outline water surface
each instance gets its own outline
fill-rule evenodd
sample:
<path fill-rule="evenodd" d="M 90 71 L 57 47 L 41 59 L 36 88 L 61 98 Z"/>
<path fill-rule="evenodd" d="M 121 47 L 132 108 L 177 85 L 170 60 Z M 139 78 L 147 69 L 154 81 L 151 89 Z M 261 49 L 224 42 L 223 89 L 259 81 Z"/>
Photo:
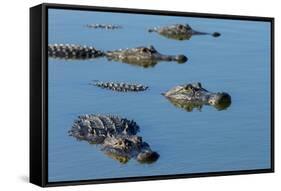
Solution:
<path fill-rule="evenodd" d="M 48 139 L 49 152 L 48 177 L 50 182 L 76 180 L 175 174 L 240 170 L 270 168 L 270 22 L 261 22 L 215 19 L 110 13 L 49 9 L 49 43 L 68 43 L 90 45 L 102 50 L 110 50 L 151 44 L 160 52 L 166 54 L 184 54 L 190 59 L 184 64 L 178 64 L 174 62 L 162 62 L 151 68 L 144 68 L 100 58 L 92 60 L 75 60 L 69 61 L 49 58 L 48 68 L 49 72 L 49 116 Z M 77 116 L 88 113 L 116 114 L 136 121 L 140 127 L 140 136 L 155 150 L 161 155 L 158 161 L 148 165 L 140 164 L 135 160 L 131 160 L 126 164 L 122 164 L 106 156 L 95 146 L 82 141 L 77 141 L 67 133 Z M 217 111 L 214 107 L 205 106 L 200 110 L 194 110 L 190 112 L 175 107 L 160 94 L 176 85 L 190 82 L 201 82 L 206 89 L 216 92 L 222 91 L 230 93 L 232 100 L 232 104 L 227 110 Z M 182 41 L 171 40 L 156 34 L 146 32 L 149 27 L 173 24 L 176 23 L 188 23 L 197 31 L 212 32 L 218 31 L 223 35 L 218 38 L 214 38 L 210 36 L 193 36 L 190 40 Z M 150 86 L 149 91 L 134 93 L 120 93 L 100 89 L 88 84 L 92 80 L 136 82 Z M 114 30 L 86 29 L 85 24 L 101 23 L 122 25 L 124 29 Z"/>

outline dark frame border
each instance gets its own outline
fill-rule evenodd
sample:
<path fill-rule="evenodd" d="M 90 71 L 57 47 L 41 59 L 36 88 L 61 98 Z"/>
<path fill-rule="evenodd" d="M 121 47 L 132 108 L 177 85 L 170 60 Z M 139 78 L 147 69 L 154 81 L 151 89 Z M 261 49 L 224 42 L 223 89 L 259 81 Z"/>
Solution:
<path fill-rule="evenodd" d="M 44 3 L 35 7 L 41 10 L 41 17 L 37 18 L 39 23 L 41 19 L 41 42 L 40 46 L 41 50 L 34 50 L 35 48 L 30 47 L 30 95 L 30 120 L 31 122 L 35 120 L 37 123 L 41 123 L 41 129 L 36 131 L 38 138 L 34 141 L 34 125 L 30 124 L 30 182 L 45 187 L 73 185 L 95 184 L 104 183 L 125 182 L 140 181 L 157 180 L 202 177 L 219 176 L 248 174 L 267 173 L 274 172 L 274 18 L 268 17 L 245 16 L 237 15 L 212 14 L 206 13 L 179 12 L 173 11 L 156 10 L 134 9 L 107 7 L 88 6 L 82 5 L 48 4 Z M 160 15 L 189 17 L 206 18 L 237 20 L 258 21 L 269 22 L 271 25 L 271 57 L 270 88 L 271 98 L 270 102 L 271 106 L 271 115 L 270 144 L 271 150 L 270 155 L 271 163 L 271 167 L 267 169 L 239 170 L 235 171 L 227 171 L 199 173 L 179 174 L 168 175 L 146 176 L 118 178 L 69 181 L 49 182 L 48 179 L 48 58 L 47 54 L 48 38 L 48 9 L 58 9 L 73 10 L 88 11 L 109 12 L 141 14 L 152 15 Z M 33 100 L 32 93 L 34 94 L 34 85 L 31 81 L 35 79 L 40 79 L 41 87 L 40 108 L 42 113 L 40 118 L 34 119 L 35 116 L 34 112 L 38 106 L 36 106 Z M 31 69 L 35 64 L 31 57 L 35 54 L 41 54 L 41 74 L 33 74 L 34 70 Z M 31 22 L 30 29 L 30 45 L 33 46 L 35 42 L 32 41 L 34 33 Z M 34 144 L 40 144 L 40 148 L 34 149 Z M 41 168 L 35 172 L 35 166 L 40 166 Z M 30 22 L 32 19 L 32 14 L 30 14 Z M 36 157 L 33 155 L 40 155 L 40 157 Z M 39 160 L 41 161 L 35 161 L 35 158 Z M 37 179 L 33 176 L 38 176 Z"/>

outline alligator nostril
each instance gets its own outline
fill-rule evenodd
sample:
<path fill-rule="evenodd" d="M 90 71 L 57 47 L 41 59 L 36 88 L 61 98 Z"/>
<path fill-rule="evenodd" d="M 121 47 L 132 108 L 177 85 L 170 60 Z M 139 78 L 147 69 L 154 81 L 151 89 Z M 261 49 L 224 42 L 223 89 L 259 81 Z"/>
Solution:
<path fill-rule="evenodd" d="M 153 151 L 144 151 L 140 153 L 137 156 L 137 160 L 141 163 L 152 163 L 156 161 L 157 161 L 160 156 L 157 152 Z"/>
<path fill-rule="evenodd" d="M 215 107 L 219 110 L 223 110 L 227 108 L 231 105 L 231 96 L 229 94 L 225 93 L 221 93 L 221 94 L 215 105 Z"/>
<path fill-rule="evenodd" d="M 218 32 L 215 32 L 211 35 L 214 37 L 218 37 L 222 35 Z"/>

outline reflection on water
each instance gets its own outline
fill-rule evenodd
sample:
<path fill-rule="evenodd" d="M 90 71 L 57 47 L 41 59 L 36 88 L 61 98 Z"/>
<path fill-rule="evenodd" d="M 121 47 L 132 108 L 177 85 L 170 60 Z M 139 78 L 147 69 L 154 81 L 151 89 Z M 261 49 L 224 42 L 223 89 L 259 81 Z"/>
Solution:
<path fill-rule="evenodd" d="M 48 64 L 48 181 L 86 180 L 91 179 L 144 176 L 224 171 L 268 168 L 270 164 L 270 55 L 270 25 L 266 22 L 262 22 L 216 19 L 113 13 L 49 9 L 49 44 L 61 43 L 83 45 L 96 48 L 104 52 L 153 44 L 158 53 L 170 55 L 187 55 L 191 64 L 179 64 L 175 61 L 164 60 L 157 64 L 159 60 L 140 62 L 116 59 L 109 60 L 104 56 L 98 58 L 82 60 L 76 59 L 70 60 L 49 58 Z M 142 137 L 162 156 L 154 163 L 144 165 L 134 160 L 130 160 L 111 153 L 100 152 L 85 141 L 78 142 L 66 135 L 77 116 L 90 113 L 115 114 L 119 116 L 125 116 L 138 122 L 140 129 L 138 136 Z M 215 92 L 223 90 L 231 95 L 231 106 L 225 104 L 222 108 L 228 108 L 219 112 L 211 106 L 190 105 L 185 102 L 176 104 L 191 111 L 204 106 L 204 112 L 185 112 L 181 109 L 176 108 L 160 94 L 178 84 L 201 81 L 208 89 Z M 197 31 L 208 32 L 219 31 L 222 35 L 218 38 L 214 38 L 209 35 L 194 35 L 187 41 L 170 40 L 147 32 L 153 26 L 170 26 L 176 23 L 188 23 Z M 150 86 L 147 91 L 125 93 L 113 91 L 106 91 L 88 84 L 93 80 L 120 82 L 136 82 Z M 90 23 L 109 23 L 125 26 L 121 29 L 115 30 L 93 29 L 84 27 Z M 104 155 L 107 154 L 125 164 L 121 164 Z"/>
<path fill-rule="evenodd" d="M 180 108 L 188 112 L 191 112 L 195 110 L 193 109 L 196 109 L 200 111 L 202 110 L 203 106 L 207 105 L 211 105 L 210 104 L 206 102 L 191 102 L 183 100 L 179 100 L 170 98 L 167 98 L 175 107 Z M 231 102 L 223 102 L 219 104 L 212 105 L 213 106 L 219 111 L 227 109 L 231 104 Z"/>
<path fill-rule="evenodd" d="M 132 66 L 140 67 L 145 68 L 152 68 L 154 67 L 162 61 L 160 60 L 161 61 L 153 59 L 141 60 L 136 60 L 128 59 L 124 58 L 126 59 L 120 59 L 122 60 L 115 58 L 108 58 L 108 61 L 119 61 L 123 63 L 128 64 Z M 182 64 L 184 63 L 177 62 L 173 62 L 176 64 Z"/>

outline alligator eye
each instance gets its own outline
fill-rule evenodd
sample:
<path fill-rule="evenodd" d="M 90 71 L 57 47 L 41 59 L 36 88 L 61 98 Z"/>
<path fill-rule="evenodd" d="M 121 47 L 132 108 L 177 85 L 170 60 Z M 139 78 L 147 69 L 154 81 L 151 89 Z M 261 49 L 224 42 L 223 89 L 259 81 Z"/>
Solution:
<path fill-rule="evenodd" d="M 213 100 L 209 100 L 209 104 L 214 105 L 215 103 L 215 101 Z"/>
<path fill-rule="evenodd" d="M 122 141 L 119 141 L 115 144 L 122 145 Z"/>
<path fill-rule="evenodd" d="M 150 52 L 149 49 L 145 48 L 144 47 L 141 51 L 144 53 L 149 53 Z"/>
<path fill-rule="evenodd" d="M 177 29 L 178 28 L 179 29 L 183 29 L 184 28 L 183 25 L 178 25 Z"/>
<path fill-rule="evenodd" d="M 189 84 L 187 85 L 186 85 L 184 89 L 187 90 L 193 89 L 192 88 L 190 84 Z"/>

